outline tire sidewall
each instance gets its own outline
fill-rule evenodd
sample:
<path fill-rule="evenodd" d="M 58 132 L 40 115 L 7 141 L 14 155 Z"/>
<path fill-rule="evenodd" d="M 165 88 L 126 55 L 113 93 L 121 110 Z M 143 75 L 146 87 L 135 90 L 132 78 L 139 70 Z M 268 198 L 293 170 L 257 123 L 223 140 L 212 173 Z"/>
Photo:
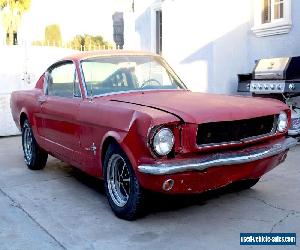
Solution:
<path fill-rule="evenodd" d="M 36 156 L 37 151 L 35 139 L 34 138 L 32 129 L 28 121 L 29 120 L 25 120 L 22 129 L 22 145 L 24 156 L 25 161 L 27 165 L 29 168 L 33 166 Z M 24 135 L 25 129 L 30 129 L 31 134 L 32 138 L 32 155 L 30 160 L 29 162 L 26 158 L 24 144 Z"/>
<path fill-rule="evenodd" d="M 122 150 L 119 145 L 115 144 L 111 144 L 108 148 L 103 163 L 103 174 L 105 190 L 109 203 L 111 207 L 114 212 L 118 217 L 128 219 L 130 220 L 132 216 L 138 209 L 139 202 L 141 190 L 141 188 L 135 175 L 135 173 L 130 162 L 125 154 Z M 122 207 L 117 206 L 111 197 L 108 187 L 107 174 L 107 168 L 109 160 L 113 154 L 117 154 L 121 156 L 124 160 L 128 169 L 128 170 L 130 177 L 130 191 L 129 198 L 126 204 Z"/>

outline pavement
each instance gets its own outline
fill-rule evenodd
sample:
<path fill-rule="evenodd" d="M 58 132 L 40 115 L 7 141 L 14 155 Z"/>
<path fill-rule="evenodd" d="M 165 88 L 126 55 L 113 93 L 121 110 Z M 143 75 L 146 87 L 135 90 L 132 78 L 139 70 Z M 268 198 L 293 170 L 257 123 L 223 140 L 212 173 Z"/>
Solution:
<path fill-rule="evenodd" d="M 24 162 L 21 147 L 21 137 L 14 137 L 0 138 L 0 250 L 53 249 L 243 249 L 252 247 L 243 247 L 239 245 L 239 233 L 244 232 L 293 232 L 300 236 L 300 145 L 293 149 L 289 154 L 286 162 L 264 176 L 258 184 L 251 189 L 239 192 L 233 192 L 227 189 L 202 195 L 179 197 L 153 196 L 145 217 L 132 222 L 120 220 L 113 215 L 104 194 L 102 181 L 89 177 L 76 169 L 54 158 L 50 157 L 45 169 L 41 171 L 29 171 Z M 285 249 L 299 249 L 299 242 L 297 246 L 287 247 Z M 259 249 L 273 249 L 273 247 L 259 247 Z"/>

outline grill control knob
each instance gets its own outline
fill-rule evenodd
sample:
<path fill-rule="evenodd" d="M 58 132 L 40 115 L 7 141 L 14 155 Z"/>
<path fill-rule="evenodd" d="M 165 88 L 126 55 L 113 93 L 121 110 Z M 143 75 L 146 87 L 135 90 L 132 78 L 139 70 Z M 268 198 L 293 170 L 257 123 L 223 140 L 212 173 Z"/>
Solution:
<path fill-rule="evenodd" d="M 268 90 L 268 85 L 266 84 L 264 84 L 264 89 L 267 90 Z"/>
<path fill-rule="evenodd" d="M 289 85 L 289 89 L 291 90 L 295 90 L 295 85 L 296 84 L 292 83 L 290 84 Z"/>
<path fill-rule="evenodd" d="M 264 87 L 260 84 L 258 84 L 258 87 L 261 91 L 263 88 Z"/>
<path fill-rule="evenodd" d="M 276 89 L 275 88 L 275 85 L 274 84 L 270 84 L 271 91 L 272 90 Z"/>
<path fill-rule="evenodd" d="M 279 83 L 277 86 L 278 91 L 279 90 L 281 90 L 281 85 Z"/>
<path fill-rule="evenodd" d="M 257 87 L 256 84 L 253 84 L 252 87 L 254 89 L 258 88 Z"/>

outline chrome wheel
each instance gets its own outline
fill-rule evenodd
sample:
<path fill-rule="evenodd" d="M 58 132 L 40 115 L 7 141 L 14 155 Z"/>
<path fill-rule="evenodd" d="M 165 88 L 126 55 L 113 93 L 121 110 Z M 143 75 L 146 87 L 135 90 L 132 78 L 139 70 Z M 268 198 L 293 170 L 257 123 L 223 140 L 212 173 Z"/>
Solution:
<path fill-rule="evenodd" d="M 29 126 L 24 126 L 23 137 L 23 142 L 24 156 L 26 164 L 30 164 L 32 158 L 33 150 L 33 139 L 32 132 Z"/>
<path fill-rule="evenodd" d="M 26 164 L 29 169 L 34 170 L 40 170 L 44 168 L 46 164 L 48 156 L 47 152 L 40 148 L 35 139 L 30 125 L 27 119 L 26 119 L 23 124 L 22 129 L 22 144 L 24 155 L 24 159 Z"/>
<path fill-rule="evenodd" d="M 113 154 L 109 159 L 107 166 L 107 185 L 110 196 L 113 201 L 118 207 L 122 207 L 125 206 L 129 198 L 130 194 L 130 175 L 127 164 L 126 163 L 124 159 L 118 154 Z"/>

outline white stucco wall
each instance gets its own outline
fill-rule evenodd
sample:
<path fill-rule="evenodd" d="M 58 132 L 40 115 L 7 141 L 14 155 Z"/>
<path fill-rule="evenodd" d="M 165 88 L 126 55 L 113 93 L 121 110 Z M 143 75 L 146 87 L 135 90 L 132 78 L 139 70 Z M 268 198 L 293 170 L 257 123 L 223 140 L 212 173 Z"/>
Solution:
<path fill-rule="evenodd" d="M 135 1 L 134 8 L 135 12 L 124 12 L 124 36 L 125 40 L 124 49 L 134 49 L 147 50 L 151 50 L 151 9 L 156 2 L 160 2 L 160 0 L 143 0 L 141 1 Z"/>
<path fill-rule="evenodd" d="M 163 34 L 163 55 L 170 63 L 191 90 L 219 93 L 237 94 L 237 74 L 251 72 L 256 59 L 269 57 L 292 56 L 300 55 L 299 41 L 300 37 L 300 1 L 292 0 L 292 30 L 287 34 L 264 37 L 256 37 L 252 31 L 254 14 L 254 1 L 260 0 L 228 0 L 224 1 L 216 0 L 205 1 L 201 0 L 191 0 L 187 1 L 181 0 L 148 0 L 144 1 L 136 1 L 135 22 L 134 31 L 139 38 L 139 45 L 135 48 L 140 49 L 155 51 L 153 43 L 154 39 L 154 9 L 160 6 L 162 10 Z M 131 41 L 131 33 L 125 34 L 125 43 Z"/>
<path fill-rule="evenodd" d="M 137 49 L 155 50 L 153 44 L 154 14 L 153 9 L 160 5 L 162 10 L 163 30 L 163 55 L 171 65 L 179 74 L 190 90 L 221 93 L 234 93 L 236 89 L 237 78 L 236 77 L 237 72 L 243 72 L 247 70 L 247 44 L 250 16 L 251 0 L 229 0 L 225 1 L 213 0 L 208 1 L 190 0 L 189 1 L 179 0 L 149 1 L 136 1 L 140 3 L 136 7 L 135 20 L 136 18 L 135 32 L 139 35 L 140 47 Z M 125 43 L 130 38 L 125 36 Z"/>
<path fill-rule="evenodd" d="M 172 63 L 188 86 L 195 91 L 205 91 L 219 93 L 231 93 L 235 91 L 236 75 L 236 71 L 244 71 L 244 63 L 247 59 L 247 45 L 246 41 L 249 16 L 249 0 L 229 0 L 225 1 L 213 0 L 207 1 L 191 0 L 187 1 L 179 0 L 173 1 L 164 1 L 162 5 L 163 17 L 163 55 Z"/>
<path fill-rule="evenodd" d="M 0 46 L 0 53 L 1 57 L 0 64 L 0 136 L 14 135 L 19 133 L 12 119 L 10 109 L 10 96 L 12 91 L 33 88 L 36 82 L 45 69 L 53 62 L 69 54 L 74 53 L 74 51 L 52 47 L 12 46 Z"/>

